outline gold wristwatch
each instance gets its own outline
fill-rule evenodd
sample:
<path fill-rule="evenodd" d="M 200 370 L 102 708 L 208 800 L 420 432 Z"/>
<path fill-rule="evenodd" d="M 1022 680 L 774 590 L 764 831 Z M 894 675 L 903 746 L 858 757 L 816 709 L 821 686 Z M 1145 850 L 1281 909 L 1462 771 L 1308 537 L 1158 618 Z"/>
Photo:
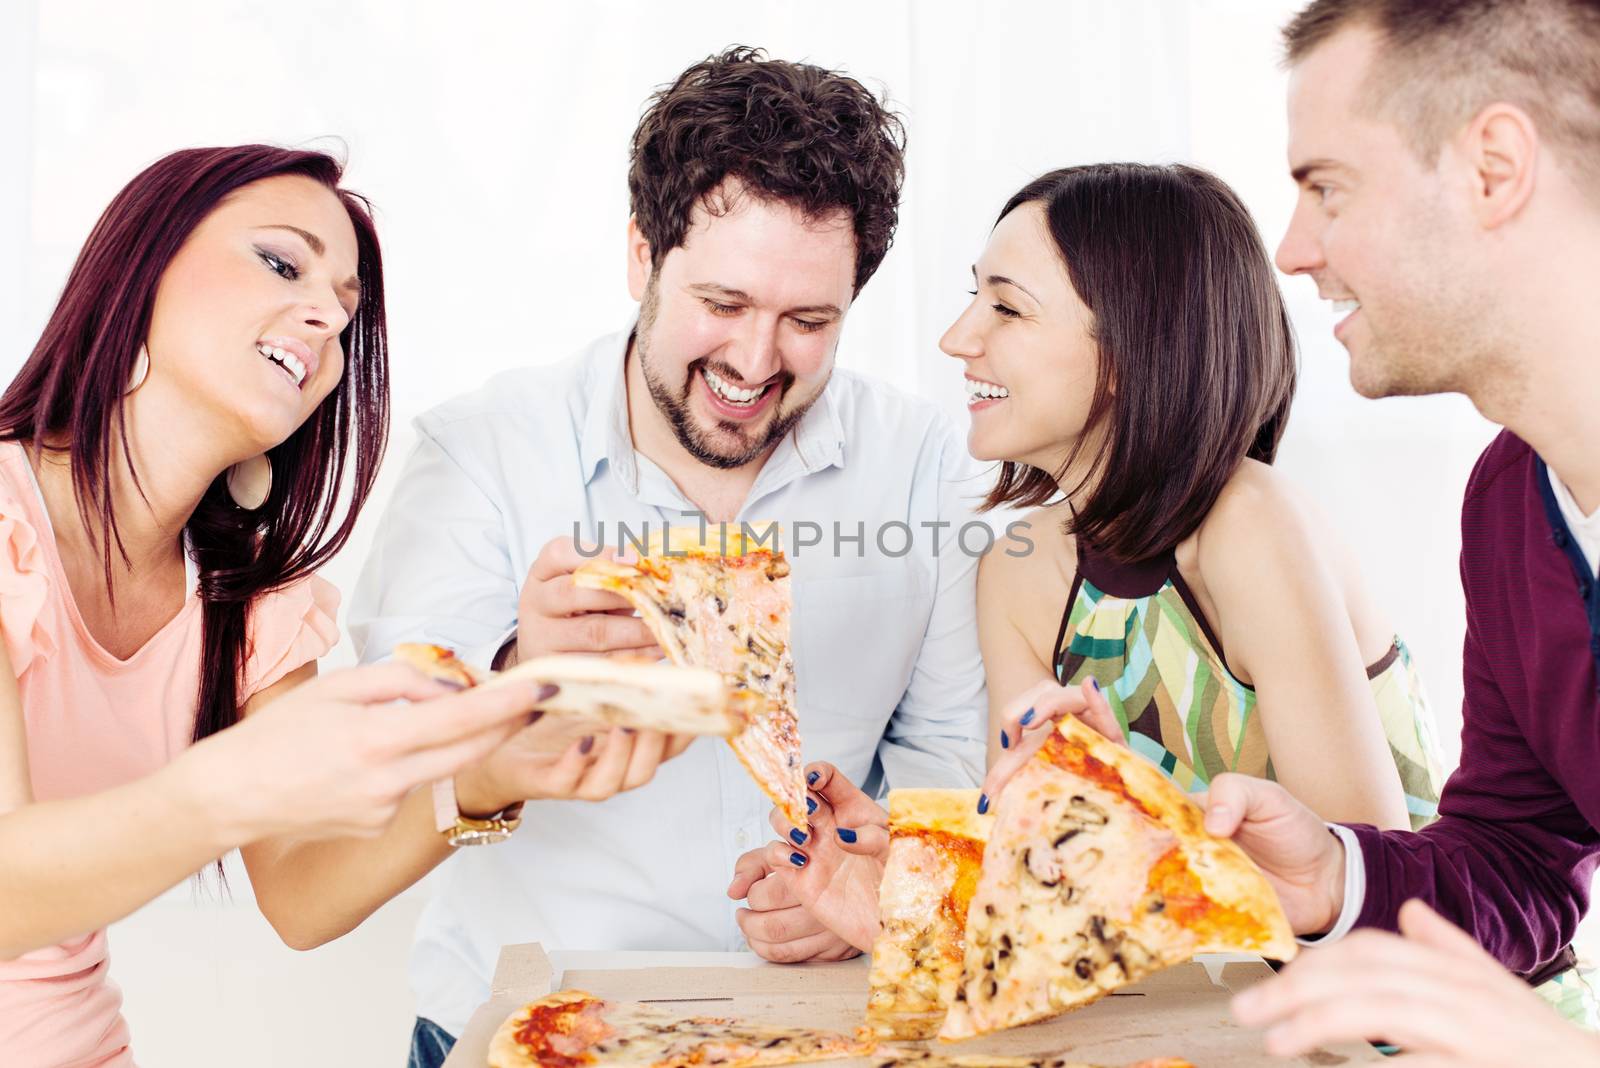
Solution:
<path fill-rule="evenodd" d="M 453 778 L 446 778 L 433 783 L 433 802 L 436 829 L 445 835 L 447 843 L 453 847 L 490 844 L 505 840 L 520 826 L 523 802 L 517 802 L 494 814 L 480 819 L 461 815 L 456 798 Z"/>

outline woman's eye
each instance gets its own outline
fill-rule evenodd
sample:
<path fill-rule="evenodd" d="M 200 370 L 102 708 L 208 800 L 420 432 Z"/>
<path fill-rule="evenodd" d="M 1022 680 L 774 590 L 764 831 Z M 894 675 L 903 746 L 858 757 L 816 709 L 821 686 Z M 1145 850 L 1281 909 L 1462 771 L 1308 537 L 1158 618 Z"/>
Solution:
<path fill-rule="evenodd" d="M 997 313 L 1006 318 L 1016 318 L 1020 316 L 1020 313 L 1001 303 L 996 303 L 991 306 Z"/>
<path fill-rule="evenodd" d="M 297 280 L 299 276 L 298 268 L 290 261 L 267 250 L 258 249 L 257 254 L 266 266 L 275 273 L 289 281 Z"/>

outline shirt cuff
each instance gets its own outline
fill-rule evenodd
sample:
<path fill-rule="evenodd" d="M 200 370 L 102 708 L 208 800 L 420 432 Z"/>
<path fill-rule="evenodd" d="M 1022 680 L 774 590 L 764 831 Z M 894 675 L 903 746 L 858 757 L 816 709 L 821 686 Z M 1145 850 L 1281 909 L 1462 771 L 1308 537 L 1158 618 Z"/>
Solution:
<path fill-rule="evenodd" d="M 517 625 L 514 623 L 490 643 L 461 651 L 457 654 L 471 666 L 486 672 L 493 670 L 493 662 L 500 649 L 517 634 Z"/>
<path fill-rule="evenodd" d="M 1296 938 L 1302 946 L 1315 946 L 1329 944 L 1342 938 L 1351 931 L 1363 908 L 1366 886 L 1366 876 L 1362 848 L 1359 840 L 1353 831 L 1341 825 L 1329 823 L 1327 828 L 1342 842 L 1345 858 L 1342 909 L 1333 927 L 1323 934 Z"/>

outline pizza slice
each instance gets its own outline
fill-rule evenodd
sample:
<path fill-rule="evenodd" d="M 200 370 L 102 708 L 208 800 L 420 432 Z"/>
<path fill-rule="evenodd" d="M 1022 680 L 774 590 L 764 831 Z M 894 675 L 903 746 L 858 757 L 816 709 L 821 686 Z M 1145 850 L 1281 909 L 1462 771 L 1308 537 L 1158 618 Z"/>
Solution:
<path fill-rule="evenodd" d="M 568 990 L 534 1001 L 507 1018 L 491 1040 L 488 1068 L 579 1068 L 583 1066 L 628 1065 L 643 1068 L 737 1068 L 780 1065 L 868 1055 L 874 1047 L 841 1034 L 805 1028 L 772 1026 L 719 1017 L 681 1017 L 655 1005 L 607 1001 L 581 991 Z"/>
<path fill-rule="evenodd" d="M 555 655 L 533 658 L 501 673 L 484 673 L 472 667 L 442 646 L 407 642 L 394 648 L 394 657 L 432 677 L 461 686 L 494 686 L 517 680 L 554 683 L 559 690 L 537 706 L 545 715 L 572 718 L 576 728 L 588 723 L 687 735 L 733 736 L 745 728 L 744 712 L 717 673 L 640 660 L 579 655 Z"/>
<path fill-rule="evenodd" d="M 1288 960 L 1297 947 L 1273 888 L 1237 844 L 1205 833 L 1202 810 L 1152 764 L 1068 716 L 999 797 L 979 883 L 969 909 L 963 974 L 939 1037 L 952 1041 L 1033 1022 L 1089 1003 L 1119 987 L 1203 952 L 1248 952 Z"/>
<path fill-rule="evenodd" d="M 902 789 L 889 792 L 890 843 L 879 893 L 880 930 L 872 950 L 865 1032 L 882 1038 L 927 1039 L 936 1035 L 958 985 L 964 958 L 964 936 L 968 906 L 977 885 L 986 840 L 994 817 L 977 814 L 978 790 Z"/>
<path fill-rule="evenodd" d="M 634 606 L 672 663 L 718 671 L 736 692 L 752 694 L 748 727 L 729 742 L 758 785 L 776 803 L 793 826 L 804 827 L 807 815 L 793 664 L 789 649 L 790 598 L 789 565 L 778 544 L 776 524 L 666 527 L 649 538 L 646 554 L 634 564 L 594 560 L 573 572 L 577 587 L 617 592 Z"/>

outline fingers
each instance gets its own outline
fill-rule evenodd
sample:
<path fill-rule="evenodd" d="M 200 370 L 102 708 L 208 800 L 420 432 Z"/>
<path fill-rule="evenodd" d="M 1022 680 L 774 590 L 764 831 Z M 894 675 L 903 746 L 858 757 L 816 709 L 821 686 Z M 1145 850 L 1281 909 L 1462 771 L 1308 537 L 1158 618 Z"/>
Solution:
<path fill-rule="evenodd" d="M 1082 711 L 1075 713 L 1084 723 L 1105 737 L 1120 744 L 1126 744 L 1126 735 L 1097 679 L 1089 675 L 1080 685 L 1079 690 L 1084 703 Z"/>
<path fill-rule="evenodd" d="M 787 942 L 771 942 L 747 937 L 751 950 L 767 960 L 777 963 L 795 963 L 819 959 L 843 959 L 854 954 L 853 949 L 832 933 L 825 931 L 796 940 Z"/>
<path fill-rule="evenodd" d="M 890 843 L 890 835 L 888 829 L 872 825 L 865 825 L 859 828 L 848 828 L 840 827 L 835 829 L 835 843 L 843 852 L 880 859 L 887 856 Z"/>
<path fill-rule="evenodd" d="M 783 872 L 773 877 L 765 878 L 750 887 L 746 900 L 750 909 L 759 912 L 786 909 L 801 905 L 793 880 Z"/>
<path fill-rule="evenodd" d="M 736 920 L 747 941 L 774 944 L 790 943 L 826 932 L 826 928 L 804 908 L 793 906 L 787 908 L 765 911 L 741 908 L 736 914 Z"/>
<path fill-rule="evenodd" d="M 836 816 L 844 825 L 859 825 L 870 823 L 888 827 L 888 813 L 830 763 L 816 762 L 806 767 L 808 789 L 819 799 L 833 809 Z"/>
<path fill-rule="evenodd" d="M 586 770 L 598 757 L 596 753 L 600 740 L 589 735 L 572 743 L 562 755 L 553 763 L 541 766 L 539 773 L 537 790 L 529 792 L 543 798 L 569 798 L 574 796 Z"/>
<path fill-rule="evenodd" d="M 507 733 L 526 724 L 527 715 L 544 697 L 546 687 L 534 681 L 520 681 L 493 687 L 479 687 L 394 708 L 374 709 L 373 714 L 381 718 L 381 729 L 399 750 L 415 752 L 456 742 L 501 725 L 508 728 Z"/>
<path fill-rule="evenodd" d="M 306 683 L 295 691 L 328 699 L 360 704 L 382 704 L 398 700 L 419 701 L 459 692 L 458 688 L 429 678 L 415 668 L 396 660 L 384 663 L 345 669 L 333 672 Z"/>
<path fill-rule="evenodd" d="M 1232 837 L 1247 819 L 1262 822 L 1286 813 L 1288 796 L 1276 783 L 1240 774 L 1224 773 L 1213 779 L 1206 796 L 1205 830 L 1216 837 Z"/>
<path fill-rule="evenodd" d="M 540 636 L 543 647 L 551 652 L 588 652 L 633 651 L 658 649 L 654 636 L 641 619 L 604 612 L 588 612 L 567 618 L 545 619 L 540 625 Z M 639 654 L 650 658 L 650 653 Z"/>
<path fill-rule="evenodd" d="M 670 735 L 666 749 L 663 756 L 663 761 L 672 759 L 687 750 L 699 736 L 693 735 Z"/>
<path fill-rule="evenodd" d="M 981 788 L 980 812 L 986 811 L 989 804 L 1002 793 L 1008 783 L 1037 752 L 1051 736 L 1052 730 L 1033 731 L 1026 734 L 1016 743 L 1010 745 L 988 771 Z"/>
<path fill-rule="evenodd" d="M 593 750 L 594 760 L 583 771 L 572 793 L 573 799 L 589 801 L 602 801 L 621 791 L 633 756 L 634 736 L 619 728 L 614 728 L 605 734 L 596 738 Z"/>
<path fill-rule="evenodd" d="M 765 857 L 766 852 L 763 848 L 746 852 L 736 862 L 734 875 L 727 891 L 728 898 L 735 900 L 745 899 L 752 886 L 764 879 L 776 869 L 767 863 Z"/>
<path fill-rule="evenodd" d="M 810 863 L 810 853 L 808 849 L 787 838 L 769 843 L 763 850 L 763 859 L 771 870 L 780 872 L 798 870 Z"/>
<path fill-rule="evenodd" d="M 653 779 L 657 769 L 664 759 L 670 736 L 653 731 L 643 731 L 633 735 L 632 749 L 622 781 L 621 790 L 631 790 L 644 785 Z"/>

